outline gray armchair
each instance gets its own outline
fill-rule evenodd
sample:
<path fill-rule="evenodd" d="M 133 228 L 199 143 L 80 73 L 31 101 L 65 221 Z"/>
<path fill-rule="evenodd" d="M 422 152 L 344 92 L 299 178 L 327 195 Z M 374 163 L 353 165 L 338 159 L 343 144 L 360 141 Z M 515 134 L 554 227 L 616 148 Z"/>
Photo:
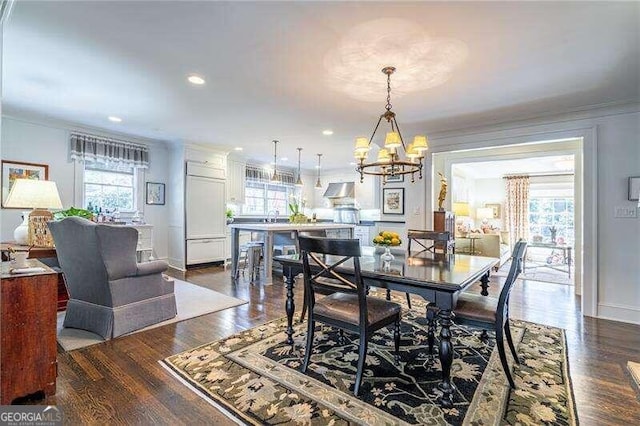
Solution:
<path fill-rule="evenodd" d="M 177 313 L 173 281 L 163 278 L 162 273 L 169 266 L 163 261 L 137 263 L 136 250 L 138 235 L 134 228 L 96 224 L 80 217 L 70 217 L 57 222 L 50 222 L 49 227 L 53 236 L 60 266 L 64 274 L 70 298 L 67 306 L 64 327 L 88 330 L 108 339 L 175 317 Z"/>

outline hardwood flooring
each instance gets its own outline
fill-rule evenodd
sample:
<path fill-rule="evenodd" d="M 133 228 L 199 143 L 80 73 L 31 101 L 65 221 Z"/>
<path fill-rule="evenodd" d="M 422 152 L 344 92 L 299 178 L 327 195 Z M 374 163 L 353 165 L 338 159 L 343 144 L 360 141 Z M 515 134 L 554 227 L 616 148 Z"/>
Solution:
<path fill-rule="evenodd" d="M 66 424 L 232 424 L 227 418 L 169 374 L 157 361 L 165 357 L 280 317 L 284 316 L 285 289 L 280 280 L 267 287 L 240 282 L 237 286 L 231 282 L 229 274 L 217 266 L 175 275 L 177 277 L 251 302 L 238 307 L 139 333 L 69 353 L 58 352 L 57 395 L 35 403 L 58 405 L 63 410 Z M 570 366 L 579 418 L 582 425 L 640 425 L 640 404 L 631 386 L 625 367 L 627 360 L 640 362 L 640 326 L 581 317 L 579 299 L 574 296 L 572 287 L 524 280 L 516 285 L 511 296 L 511 317 L 566 328 Z M 301 292 L 297 292 L 297 310 L 301 307 Z"/>

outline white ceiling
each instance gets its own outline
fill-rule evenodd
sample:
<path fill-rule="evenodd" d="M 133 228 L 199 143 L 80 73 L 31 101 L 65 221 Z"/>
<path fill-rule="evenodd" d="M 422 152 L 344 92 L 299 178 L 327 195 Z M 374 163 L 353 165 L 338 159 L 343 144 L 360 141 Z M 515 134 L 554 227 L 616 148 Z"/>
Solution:
<path fill-rule="evenodd" d="M 568 173 L 574 171 L 574 155 L 564 155 L 562 156 L 550 156 L 493 161 L 485 161 L 455 164 L 452 166 L 454 171 L 461 171 L 464 175 L 478 179 L 500 178 L 506 175 L 515 174 L 539 174 Z"/>
<path fill-rule="evenodd" d="M 429 37 L 457 42 L 466 51 L 461 63 L 453 66 L 439 84 L 392 99 L 403 133 L 408 136 L 551 113 L 588 105 L 637 100 L 640 95 L 640 5 L 636 2 L 438 2 L 434 3 L 362 2 L 205 2 L 85 1 L 53 2 L 17 1 L 5 30 L 3 61 L 4 112 L 40 115 L 130 134 L 172 141 L 208 143 L 229 147 L 242 146 L 247 156 L 267 162 L 272 154 L 271 139 L 280 139 L 279 152 L 295 163 L 297 145 L 303 147 L 303 168 L 313 168 L 317 153 L 324 153 L 323 166 L 330 168 L 348 166 L 355 136 L 369 135 L 385 104 L 385 77 L 379 73 L 379 94 L 374 103 L 355 99 L 336 89 L 328 73 L 335 49 L 343 45 L 353 28 L 384 18 L 407 20 L 407 27 L 421 26 Z M 393 50 L 363 57 L 375 74 L 386 57 L 399 62 L 396 75 L 399 82 L 408 82 L 401 65 L 415 57 L 428 61 L 424 54 L 406 56 L 402 46 L 382 42 L 382 46 Z M 186 75 L 193 72 L 206 77 L 207 84 L 198 88 L 185 82 Z M 123 123 L 109 123 L 108 115 L 122 116 Z M 376 82 L 376 74 L 350 77 Z M 334 129 L 333 136 L 322 136 L 322 129 Z M 381 24 L 379 37 L 388 36 Z"/>

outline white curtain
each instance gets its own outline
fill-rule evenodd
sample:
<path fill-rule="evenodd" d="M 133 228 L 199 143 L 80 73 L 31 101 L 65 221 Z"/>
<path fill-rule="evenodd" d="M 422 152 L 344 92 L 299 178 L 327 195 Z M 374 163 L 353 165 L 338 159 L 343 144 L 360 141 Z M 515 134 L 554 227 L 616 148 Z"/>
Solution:
<path fill-rule="evenodd" d="M 529 209 L 529 190 L 530 184 L 528 176 L 509 176 L 504 178 L 506 182 L 506 202 L 505 215 L 506 227 L 509 233 L 509 243 L 512 249 L 520 238 L 528 240 L 529 221 L 528 217 Z"/>

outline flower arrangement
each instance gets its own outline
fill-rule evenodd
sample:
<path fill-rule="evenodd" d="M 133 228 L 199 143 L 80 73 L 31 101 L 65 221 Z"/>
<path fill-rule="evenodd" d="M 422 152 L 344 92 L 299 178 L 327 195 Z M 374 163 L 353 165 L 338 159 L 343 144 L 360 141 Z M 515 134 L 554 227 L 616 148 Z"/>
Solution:
<path fill-rule="evenodd" d="M 289 209 L 291 213 L 289 216 L 289 223 L 308 223 L 308 217 L 301 212 L 300 206 L 298 202 L 294 196 L 290 196 L 289 203 Z M 305 200 L 303 199 L 301 204 L 303 209 L 305 206 Z"/>
<path fill-rule="evenodd" d="M 373 242 L 376 245 L 388 247 L 391 246 L 399 246 L 402 242 L 398 233 L 387 231 L 381 231 L 378 235 L 374 237 Z"/>

